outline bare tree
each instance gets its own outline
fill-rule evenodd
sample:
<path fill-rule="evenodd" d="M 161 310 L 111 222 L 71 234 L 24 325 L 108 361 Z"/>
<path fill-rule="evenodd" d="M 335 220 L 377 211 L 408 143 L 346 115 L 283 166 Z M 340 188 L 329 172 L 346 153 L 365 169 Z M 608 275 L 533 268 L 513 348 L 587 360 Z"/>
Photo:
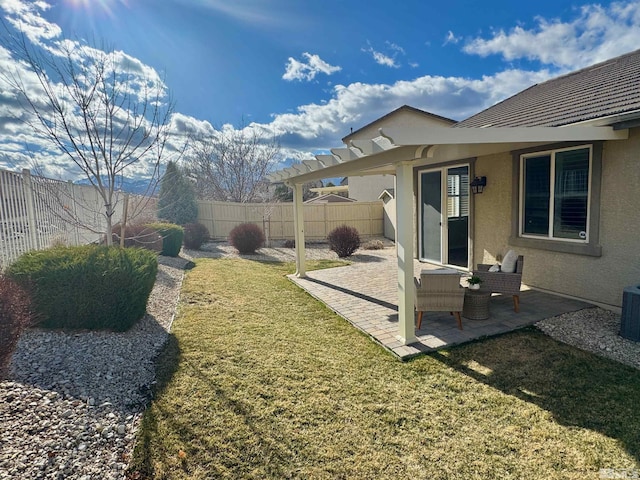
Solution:
<path fill-rule="evenodd" d="M 18 118 L 31 127 L 36 136 L 61 153 L 84 175 L 97 192 L 104 206 L 102 213 L 106 220 L 106 242 L 111 245 L 112 231 L 112 217 L 119 199 L 119 186 L 128 171 L 144 171 L 149 180 L 149 191 L 153 190 L 158 181 L 160 163 L 164 154 L 169 131 L 169 121 L 173 106 L 167 97 L 163 81 L 130 57 L 118 51 L 93 48 L 76 41 L 61 40 L 37 49 L 23 34 L 12 36 L 5 27 L 6 32 L 2 39 L 3 45 L 13 58 L 14 70 L 0 72 L 0 79 L 12 90 L 23 109 Z"/>
<path fill-rule="evenodd" d="M 228 127 L 209 135 L 191 135 L 189 153 L 185 154 L 187 175 L 194 181 L 198 197 L 204 199 L 239 202 L 264 201 L 268 184 L 265 178 L 273 166 L 280 153 L 279 141 L 273 136 L 266 139 L 256 128 L 242 124 L 237 128 Z"/>
<path fill-rule="evenodd" d="M 289 187 L 283 183 L 280 183 L 275 186 L 274 193 L 274 200 L 280 202 L 293 202 L 293 189 Z M 317 180 L 303 184 L 302 189 L 303 187 L 303 201 L 308 200 L 317 196 L 316 193 L 311 191 L 311 188 L 316 188 L 324 186 L 321 180 Z"/>

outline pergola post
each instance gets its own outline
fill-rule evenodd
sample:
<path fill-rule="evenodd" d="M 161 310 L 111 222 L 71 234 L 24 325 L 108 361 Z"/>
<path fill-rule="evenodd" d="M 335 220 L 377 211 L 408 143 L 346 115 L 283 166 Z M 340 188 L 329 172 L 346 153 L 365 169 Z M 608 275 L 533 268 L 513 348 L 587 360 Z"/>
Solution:
<path fill-rule="evenodd" d="M 306 277 L 305 252 L 304 218 L 303 189 L 303 184 L 293 184 L 294 216 L 294 226 L 296 262 L 296 269 L 295 276 L 301 278 Z"/>
<path fill-rule="evenodd" d="M 397 226 L 396 230 L 397 244 L 398 290 L 398 338 L 405 345 L 416 342 L 414 319 L 414 293 L 415 289 L 414 280 L 413 235 L 413 168 L 411 162 L 403 162 L 396 165 L 396 210 Z"/>

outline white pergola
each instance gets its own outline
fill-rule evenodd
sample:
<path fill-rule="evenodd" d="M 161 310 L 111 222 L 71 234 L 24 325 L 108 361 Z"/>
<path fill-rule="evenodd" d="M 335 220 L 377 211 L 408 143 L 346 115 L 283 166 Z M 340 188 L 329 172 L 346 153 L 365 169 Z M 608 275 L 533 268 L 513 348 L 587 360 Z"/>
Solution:
<path fill-rule="evenodd" d="M 294 190 L 294 215 L 296 266 L 296 276 L 305 278 L 305 242 L 302 188 L 304 183 L 321 179 L 353 175 L 363 176 L 368 175 L 391 174 L 396 176 L 396 233 L 398 288 L 398 339 L 406 345 L 416 341 L 414 322 L 413 241 L 414 234 L 413 225 L 414 200 L 413 195 L 413 169 L 417 166 L 431 165 L 515 150 L 558 142 L 589 142 L 601 140 L 622 140 L 628 138 L 628 130 L 615 130 L 608 126 L 579 126 L 551 127 L 449 128 L 445 127 L 413 128 L 379 128 L 377 137 L 365 140 L 354 140 L 344 148 L 331 149 L 332 155 L 320 155 L 269 175 L 269 180 L 273 182 L 283 182 Z"/>

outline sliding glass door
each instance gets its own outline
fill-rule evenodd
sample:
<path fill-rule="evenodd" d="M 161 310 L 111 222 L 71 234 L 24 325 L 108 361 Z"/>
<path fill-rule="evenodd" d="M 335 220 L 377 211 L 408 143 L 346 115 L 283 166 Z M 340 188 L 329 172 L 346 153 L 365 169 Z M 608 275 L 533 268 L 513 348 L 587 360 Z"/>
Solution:
<path fill-rule="evenodd" d="M 421 172 L 419 176 L 420 216 L 420 256 L 423 260 L 467 268 L 469 257 L 469 165 L 447 167 Z"/>

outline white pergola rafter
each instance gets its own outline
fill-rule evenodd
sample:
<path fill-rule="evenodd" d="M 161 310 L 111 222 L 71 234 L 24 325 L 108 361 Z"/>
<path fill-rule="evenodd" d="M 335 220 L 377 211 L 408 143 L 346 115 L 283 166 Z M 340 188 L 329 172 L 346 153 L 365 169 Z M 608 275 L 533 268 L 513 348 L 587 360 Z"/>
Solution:
<path fill-rule="evenodd" d="M 357 149 L 364 155 L 370 155 L 379 153 L 396 147 L 386 138 L 381 136 L 370 140 L 353 140 L 350 142 L 350 146 Z"/>
<path fill-rule="evenodd" d="M 302 163 L 308 167 L 310 171 L 315 171 L 320 169 L 324 167 L 318 162 L 320 161 L 316 160 L 303 160 Z"/>
<path fill-rule="evenodd" d="M 350 147 L 348 148 L 337 148 L 331 149 L 332 154 L 340 158 L 342 162 L 347 162 L 359 158 L 363 157 L 363 153 L 356 148 Z"/>

